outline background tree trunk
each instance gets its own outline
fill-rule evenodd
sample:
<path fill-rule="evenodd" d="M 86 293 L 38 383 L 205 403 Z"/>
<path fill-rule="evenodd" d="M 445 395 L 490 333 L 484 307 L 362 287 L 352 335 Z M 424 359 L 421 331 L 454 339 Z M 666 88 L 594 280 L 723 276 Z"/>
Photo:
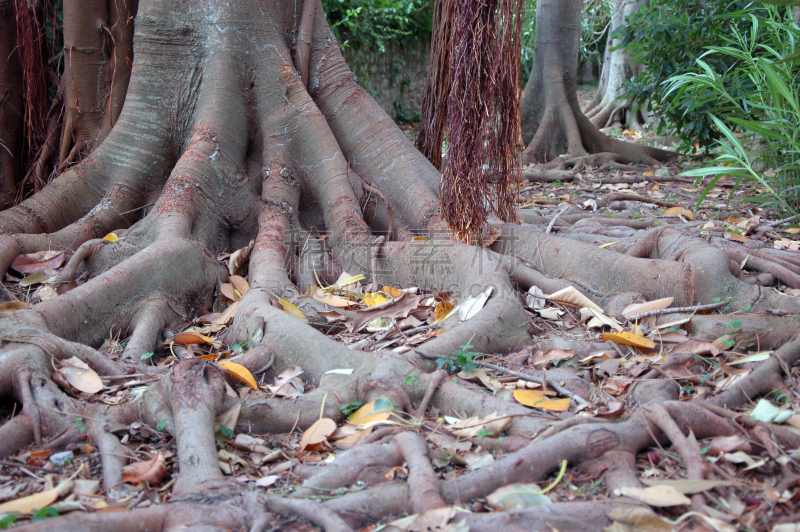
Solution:
<path fill-rule="evenodd" d="M 642 71 L 642 65 L 635 63 L 630 55 L 626 53 L 624 49 L 614 49 L 621 44 L 621 40 L 612 37 L 614 30 L 621 26 L 629 15 L 637 11 L 645 0 L 610 0 L 611 20 L 598 89 L 593 100 L 584 111 L 585 115 L 599 128 L 607 127 L 616 121 L 620 122 L 630 130 L 641 130 L 648 122 L 647 109 L 632 110 L 630 99 L 621 97 L 625 91 L 625 82 Z"/>
<path fill-rule="evenodd" d="M 16 16 L 13 0 L 0 0 L 0 209 L 11 205 L 17 193 L 17 185 L 21 168 L 21 147 L 24 112 L 23 97 L 23 77 L 17 46 Z"/>
<path fill-rule="evenodd" d="M 540 0 L 537 5 L 533 72 L 523 92 L 521 103 L 521 111 L 523 139 L 528 144 L 522 154 L 523 164 L 550 161 L 564 154 L 575 157 L 590 154 L 612 153 L 616 155 L 603 156 L 602 161 L 617 164 L 624 162 L 652 164 L 673 158 L 676 154 L 612 139 L 603 134 L 581 111 L 577 97 L 577 73 L 580 30 L 581 0 Z"/>

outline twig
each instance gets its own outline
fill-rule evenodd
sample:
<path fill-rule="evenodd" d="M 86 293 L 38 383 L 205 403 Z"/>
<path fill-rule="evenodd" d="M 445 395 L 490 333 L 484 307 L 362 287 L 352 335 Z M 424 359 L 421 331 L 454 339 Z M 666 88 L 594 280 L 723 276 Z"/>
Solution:
<path fill-rule="evenodd" d="M 720 301 L 720 302 L 694 306 L 670 308 L 654 310 L 630 316 L 627 319 L 631 321 L 651 316 L 657 316 L 667 314 L 686 312 L 694 312 L 717 309 L 730 304 L 730 301 Z"/>
<path fill-rule="evenodd" d="M 477 366 L 495 370 L 510 375 L 515 376 L 523 380 L 544 384 L 544 377 L 537 375 L 514 371 L 495 364 L 473 360 L 473 363 Z M 547 381 L 548 385 L 563 395 L 573 399 L 576 403 L 583 404 L 587 403 L 586 400 L 557 383 L 551 381 Z M 447 359 L 448 357 L 423 353 L 418 350 L 414 350 L 414 352 L 426 359 L 434 360 L 441 359 Z"/>
<path fill-rule="evenodd" d="M 557 219 L 569 209 L 570 205 L 567 205 L 553 217 L 548 226 L 545 232 L 546 234 L 550 233 Z"/>
<path fill-rule="evenodd" d="M 784 223 L 790 222 L 798 217 L 798 215 L 794 215 L 787 218 L 768 223 L 760 226 L 755 230 L 760 230 L 775 227 Z"/>

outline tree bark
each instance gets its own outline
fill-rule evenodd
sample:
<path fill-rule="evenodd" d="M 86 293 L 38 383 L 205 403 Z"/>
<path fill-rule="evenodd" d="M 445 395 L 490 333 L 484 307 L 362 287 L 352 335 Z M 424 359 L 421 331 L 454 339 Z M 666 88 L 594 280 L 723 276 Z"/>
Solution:
<path fill-rule="evenodd" d="M 23 79 L 21 66 L 17 50 L 16 18 L 13 0 L 0 0 L 0 209 L 12 205 L 17 192 L 17 185 L 21 168 L 21 147 L 24 112 L 23 97 Z"/>
<path fill-rule="evenodd" d="M 577 98 L 577 73 L 581 7 L 580 0 L 544 0 L 537 3 L 535 53 L 533 72 L 523 92 L 521 106 L 523 140 L 528 144 L 522 155 L 524 163 L 551 161 L 560 155 L 581 156 L 588 154 L 613 153 L 632 163 L 654 164 L 674 158 L 676 154 L 664 151 L 614 140 L 604 135 L 581 111 Z"/>
<path fill-rule="evenodd" d="M 610 7 L 612 16 L 609 31 L 598 89 L 594 99 L 584 111 L 593 124 L 600 128 L 605 128 L 618 121 L 631 130 L 640 131 L 647 125 L 649 118 L 645 109 L 632 110 L 630 99 L 622 97 L 625 91 L 625 82 L 642 71 L 642 65 L 634 62 L 632 57 L 626 53 L 624 49 L 617 49 L 622 40 L 612 37 L 614 30 L 621 26 L 627 17 L 637 11 L 645 0 L 611 0 Z"/>

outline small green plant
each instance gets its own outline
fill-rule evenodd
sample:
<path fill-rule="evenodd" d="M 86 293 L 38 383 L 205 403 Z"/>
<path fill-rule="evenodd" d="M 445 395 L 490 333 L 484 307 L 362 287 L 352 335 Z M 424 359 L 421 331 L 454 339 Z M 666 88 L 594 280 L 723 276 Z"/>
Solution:
<path fill-rule="evenodd" d="M 8 513 L 0 515 L 0 529 L 6 529 L 18 519 L 15 515 Z"/>
<path fill-rule="evenodd" d="M 218 424 L 218 430 L 224 437 L 229 438 L 233 437 L 235 436 L 235 432 L 223 424 L 219 423 L 221 424 Z"/>
<path fill-rule="evenodd" d="M 149 352 L 145 353 L 140 356 L 140 360 L 144 361 L 145 360 L 150 360 L 152 363 L 152 360 L 151 360 L 154 355 L 154 352 Z"/>
<path fill-rule="evenodd" d="M 494 432 L 492 431 L 487 430 L 486 428 L 482 428 L 478 434 L 477 433 L 476 441 L 475 443 L 479 445 L 486 437 L 494 435 Z"/>
<path fill-rule="evenodd" d="M 340 410 L 345 416 L 349 416 L 360 408 L 364 404 L 358 400 L 354 402 L 349 402 L 344 404 L 340 406 Z"/>
<path fill-rule="evenodd" d="M 58 517 L 59 513 L 56 509 L 51 507 L 39 509 L 35 514 L 34 512 L 32 521 L 36 522 L 55 517 Z"/>
<path fill-rule="evenodd" d="M 457 373 L 461 371 L 468 372 L 477 370 L 477 366 L 472 357 L 482 354 L 470 351 L 475 346 L 469 345 L 461 345 L 457 351 L 446 358 L 441 358 L 436 361 L 439 368 L 446 369 L 452 373 Z"/>
<path fill-rule="evenodd" d="M 416 387 L 415 384 L 419 382 L 419 378 L 415 375 L 408 375 L 405 380 L 407 385 L 412 392 L 420 391 L 424 390 L 424 387 Z"/>
<path fill-rule="evenodd" d="M 81 434 L 85 432 L 87 428 L 83 417 L 78 417 L 74 419 L 73 418 L 72 423 L 75 427 Z"/>
<path fill-rule="evenodd" d="M 157 423 L 156 428 L 157 431 L 163 431 L 166 425 L 166 419 L 162 419 Z"/>

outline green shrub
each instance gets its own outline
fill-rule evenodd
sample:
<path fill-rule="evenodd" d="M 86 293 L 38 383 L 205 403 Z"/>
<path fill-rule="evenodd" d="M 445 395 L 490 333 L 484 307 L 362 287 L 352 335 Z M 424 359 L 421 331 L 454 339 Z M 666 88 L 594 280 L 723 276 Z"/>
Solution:
<path fill-rule="evenodd" d="M 329 23 L 342 48 L 349 46 L 356 48 L 365 47 L 374 47 L 385 53 L 386 46 L 390 41 L 407 42 L 417 39 L 429 39 L 431 34 L 434 0 L 323 0 L 323 6 Z"/>
<path fill-rule="evenodd" d="M 660 120 L 658 128 L 659 133 L 676 132 L 683 142 L 680 150 L 687 151 L 700 147 L 705 148 L 713 144 L 720 136 L 708 114 L 712 107 L 689 101 L 680 104 L 671 99 L 665 99 L 665 81 L 672 76 L 698 70 L 696 61 L 711 46 L 727 46 L 726 38 L 749 24 L 749 19 L 742 15 L 745 9 L 764 17 L 766 10 L 761 6 L 753 7 L 752 2 L 724 0 L 653 0 L 627 18 L 627 24 L 617 29 L 617 34 L 626 50 L 636 60 L 644 65 L 644 71 L 629 82 L 627 95 L 639 106 L 647 105 Z M 735 66 L 739 59 L 723 55 L 706 57 L 707 64 L 715 71 L 723 72 Z M 734 93 L 738 90 L 735 79 L 726 79 L 726 90 Z"/>
<path fill-rule="evenodd" d="M 689 114 L 701 112 L 722 138 L 715 148 L 718 154 L 712 167 L 685 172 L 689 176 L 714 176 L 707 184 L 701 200 L 724 174 L 737 178 L 736 185 L 751 183 L 764 190 L 764 194 L 747 194 L 747 200 L 769 204 L 779 212 L 796 214 L 800 205 L 800 31 L 787 8 L 770 6 L 760 9 L 731 13 L 726 17 L 739 19 L 737 24 L 731 24 L 729 34 L 722 37 L 723 46 L 707 46 L 707 51 L 697 59 L 693 71 L 674 76 L 664 85 L 665 102 Z"/>

